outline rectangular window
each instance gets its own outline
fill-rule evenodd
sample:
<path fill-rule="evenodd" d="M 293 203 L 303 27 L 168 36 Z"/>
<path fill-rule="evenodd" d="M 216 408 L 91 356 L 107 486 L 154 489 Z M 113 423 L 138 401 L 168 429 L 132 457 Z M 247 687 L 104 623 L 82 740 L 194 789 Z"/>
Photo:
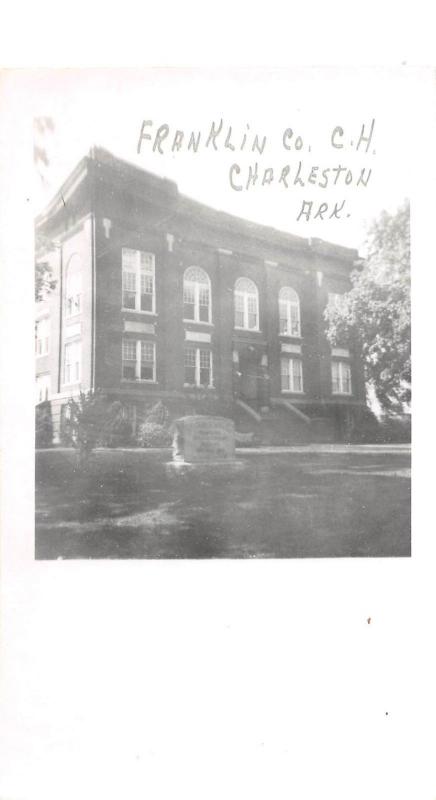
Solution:
<path fill-rule="evenodd" d="M 122 305 L 124 309 L 139 311 L 146 311 L 154 313 L 155 309 L 155 258 L 153 254 L 127 248 L 122 248 Z"/>
<path fill-rule="evenodd" d="M 130 380 L 136 380 L 136 341 L 134 340 L 124 339 L 122 345 L 122 366 L 123 364 L 122 372 L 123 378 Z"/>
<path fill-rule="evenodd" d="M 64 384 L 72 384 L 80 382 L 81 378 L 81 341 L 74 341 L 65 344 L 64 351 Z"/>
<path fill-rule="evenodd" d="M 38 404 L 47 400 L 50 399 L 51 379 L 50 374 L 43 374 L 36 377 L 36 403 Z"/>
<path fill-rule="evenodd" d="M 184 359 L 184 380 L 185 384 L 194 385 L 196 384 L 196 348 L 191 347 L 185 348 Z"/>
<path fill-rule="evenodd" d="M 288 392 L 301 393 L 303 392 L 303 379 L 302 360 L 298 358 L 281 358 L 281 389 Z"/>
<path fill-rule="evenodd" d="M 40 320 L 36 323 L 35 349 L 37 357 L 49 354 L 50 325 L 50 319 L 47 317 Z"/>
<path fill-rule="evenodd" d="M 154 381 L 154 376 L 155 362 L 154 353 L 155 347 L 153 342 L 141 341 L 141 375 L 140 373 L 141 380 Z"/>
<path fill-rule="evenodd" d="M 155 343 L 143 340 L 127 339 L 123 339 L 122 344 L 122 375 L 123 379 L 133 381 L 138 380 L 154 382 L 156 379 L 156 370 Z"/>
<path fill-rule="evenodd" d="M 348 362 L 338 361 L 333 361 L 331 366 L 332 382 L 332 394 L 342 394 L 349 395 L 352 393 L 351 380 L 351 369 Z"/>
<path fill-rule="evenodd" d="M 212 386 L 212 354 L 210 350 L 198 347 L 186 347 L 184 355 L 184 381 L 186 385 L 208 387 Z"/>

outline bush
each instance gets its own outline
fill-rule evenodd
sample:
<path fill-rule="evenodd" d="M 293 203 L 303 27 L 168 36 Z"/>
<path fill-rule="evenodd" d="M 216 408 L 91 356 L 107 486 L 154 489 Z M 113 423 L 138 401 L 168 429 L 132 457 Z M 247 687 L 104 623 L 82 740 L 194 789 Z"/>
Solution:
<path fill-rule="evenodd" d="M 382 418 L 380 426 L 381 436 L 384 443 L 411 443 L 411 415 L 400 415 L 396 417 L 393 416 Z"/>
<path fill-rule="evenodd" d="M 65 436 L 78 451 L 79 466 L 84 467 L 88 466 L 90 456 L 95 447 L 100 444 L 104 438 L 107 424 L 107 404 L 104 396 L 97 392 L 87 391 L 89 392 L 81 392 L 77 398 L 70 398 L 67 404 L 68 412 L 65 427 Z"/>
<path fill-rule="evenodd" d="M 50 403 L 48 402 L 43 402 L 36 406 L 35 413 L 36 413 L 35 422 L 35 445 L 39 448 L 48 447 L 52 444 L 53 436 L 53 427 Z"/>
<path fill-rule="evenodd" d="M 352 424 L 349 431 L 349 441 L 358 444 L 367 444 L 380 442 L 381 431 L 380 430 L 380 424 L 377 418 L 369 408 L 356 410 Z"/>
<path fill-rule="evenodd" d="M 169 414 L 168 410 L 161 400 L 159 401 L 151 407 L 146 414 L 144 422 L 156 424 L 164 427 L 168 425 Z"/>
<path fill-rule="evenodd" d="M 167 447 L 171 446 L 172 440 L 172 435 L 166 426 L 152 421 L 151 422 L 146 420 L 139 428 L 138 435 L 138 443 L 143 447 Z"/>
<path fill-rule="evenodd" d="M 131 421 L 127 418 L 127 408 L 119 401 L 115 401 L 108 408 L 106 416 L 107 420 L 102 441 L 105 446 L 112 447 L 127 447 L 133 443 L 133 430 Z"/>

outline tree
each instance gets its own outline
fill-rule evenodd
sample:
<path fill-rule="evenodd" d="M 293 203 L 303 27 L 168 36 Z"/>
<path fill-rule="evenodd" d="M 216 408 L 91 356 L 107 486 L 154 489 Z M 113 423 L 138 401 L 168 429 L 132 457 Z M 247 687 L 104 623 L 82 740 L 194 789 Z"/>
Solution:
<path fill-rule="evenodd" d="M 102 440 L 106 434 L 108 421 L 107 412 L 107 402 L 105 396 L 97 392 L 81 392 L 77 398 L 70 398 L 67 405 L 68 410 L 66 419 L 67 423 L 67 437 L 78 451 L 79 466 L 86 469 L 89 464 L 90 456 L 93 450 Z"/>
<path fill-rule="evenodd" d="M 362 271 L 351 273 L 352 289 L 337 306 L 326 308 L 325 317 L 328 324 L 327 335 L 331 345 L 345 345 L 356 335 L 362 350 L 366 380 L 373 389 L 383 411 L 394 413 L 403 410 L 404 404 L 410 403 L 411 389 L 411 359 L 410 348 L 411 326 L 410 275 L 410 202 L 406 200 L 393 215 L 383 211 L 367 230 L 366 257 Z"/>
<path fill-rule="evenodd" d="M 33 155 L 35 168 L 41 184 L 48 186 L 47 175 L 50 164 L 50 160 L 48 152 L 50 145 L 50 136 L 54 135 L 55 125 L 53 119 L 48 116 L 35 117 L 33 121 L 34 139 L 34 150 Z M 37 234 L 35 244 L 35 301 L 37 302 L 43 299 L 45 295 L 55 288 L 56 282 L 53 278 L 50 264 L 45 260 L 46 254 L 54 250 L 54 243 L 40 234 Z M 38 259 L 38 253 L 45 254 Z"/>
<path fill-rule="evenodd" d="M 42 300 L 49 292 L 53 291 L 56 286 L 56 281 L 53 277 L 52 269 L 47 261 L 39 261 L 35 259 L 35 301 L 37 302 Z"/>

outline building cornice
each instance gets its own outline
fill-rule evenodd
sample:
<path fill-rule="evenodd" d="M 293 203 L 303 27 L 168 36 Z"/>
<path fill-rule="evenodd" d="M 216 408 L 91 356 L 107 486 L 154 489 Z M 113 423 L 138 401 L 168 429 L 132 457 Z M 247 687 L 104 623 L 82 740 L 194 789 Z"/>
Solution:
<path fill-rule="evenodd" d="M 126 188 L 147 203 L 153 202 L 153 191 L 157 194 L 156 201 L 161 206 L 167 207 L 175 234 L 177 225 L 185 226 L 194 220 L 196 225 L 215 231 L 221 243 L 214 247 L 235 252 L 234 237 L 241 240 L 238 250 L 244 250 L 244 241 L 257 242 L 261 245 L 277 252 L 277 257 L 271 260 L 279 262 L 288 260 L 280 257 L 279 252 L 290 253 L 315 254 L 347 263 L 351 268 L 358 257 L 357 250 L 317 239 L 308 239 L 242 218 L 208 206 L 198 201 L 179 193 L 177 184 L 169 179 L 158 176 L 127 161 L 118 158 L 103 148 L 93 147 L 88 156 L 82 159 L 61 187 L 47 207 L 36 219 L 36 226 L 41 225 L 58 212 L 67 199 L 74 193 L 88 173 L 92 161 L 97 176 L 108 180 L 116 178 L 126 183 Z M 142 186 L 139 195 L 137 189 Z"/>

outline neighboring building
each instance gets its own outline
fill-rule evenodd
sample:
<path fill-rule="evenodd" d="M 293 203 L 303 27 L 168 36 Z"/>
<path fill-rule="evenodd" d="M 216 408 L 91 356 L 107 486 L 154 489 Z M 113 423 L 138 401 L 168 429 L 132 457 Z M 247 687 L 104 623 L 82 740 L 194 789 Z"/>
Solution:
<path fill-rule="evenodd" d="M 232 414 L 239 430 L 261 430 L 269 441 L 298 441 L 343 438 L 357 414 L 365 408 L 365 388 L 361 362 L 355 342 L 332 350 L 326 338 L 323 312 L 328 302 L 337 303 L 350 286 L 350 271 L 356 266 L 357 251 L 315 239 L 309 240 L 246 221 L 207 207 L 179 194 L 176 184 L 116 158 L 103 149 L 94 148 L 84 157 L 36 222 L 37 239 L 51 243 L 46 252 L 36 254 L 51 264 L 57 287 L 38 304 L 36 334 L 37 402 L 50 402 L 55 440 L 59 441 L 66 402 L 81 390 L 100 389 L 111 399 L 120 399 L 135 426 L 146 408 L 161 398 L 174 417 L 198 407 L 199 397 L 212 412 Z"/>

